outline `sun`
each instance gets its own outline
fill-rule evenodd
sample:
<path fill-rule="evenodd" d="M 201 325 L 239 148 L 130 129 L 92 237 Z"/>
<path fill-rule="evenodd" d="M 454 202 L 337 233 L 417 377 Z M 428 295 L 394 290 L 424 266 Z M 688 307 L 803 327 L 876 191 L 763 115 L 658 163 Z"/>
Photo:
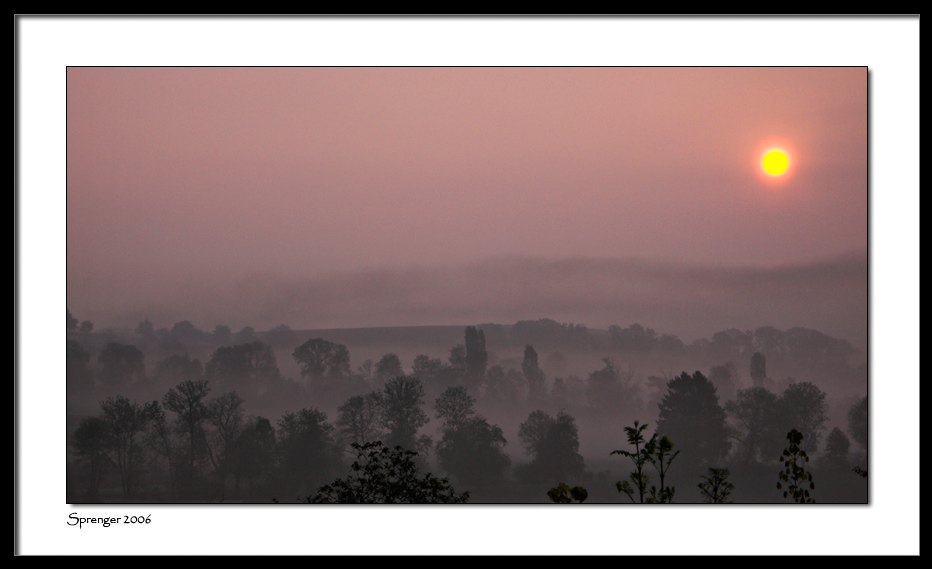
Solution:
<path fill-rule="evenodd" d="M 779 176 L 785 173 L 789 166 L 789 157 L 784 151 L 777 149 L 771 149 L 764 154 L 762 161 L 762 167 L 766 173 L 772 176 Z"/>

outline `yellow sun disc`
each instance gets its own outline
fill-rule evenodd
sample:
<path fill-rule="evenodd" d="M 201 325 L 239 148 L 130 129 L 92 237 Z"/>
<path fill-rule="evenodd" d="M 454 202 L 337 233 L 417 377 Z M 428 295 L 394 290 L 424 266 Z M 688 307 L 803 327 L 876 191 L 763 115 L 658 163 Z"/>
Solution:
<path fill-rule="evenodd" d="M 789 163 L 789 159 L 786 153 L 779 150 L 771 150 L 764 155 L 762 162 L 762 168 L 769 174 L 775 176 L 783 174 L 787 170 Z"/>

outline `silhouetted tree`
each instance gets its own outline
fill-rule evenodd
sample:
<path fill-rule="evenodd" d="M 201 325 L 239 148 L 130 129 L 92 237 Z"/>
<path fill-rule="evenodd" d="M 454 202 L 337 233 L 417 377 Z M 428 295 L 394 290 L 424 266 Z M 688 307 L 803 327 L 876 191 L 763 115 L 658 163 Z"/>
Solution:
<path fill-rule="evenodd" d="M 251 326 L 245 326 L 237 333 L 236 338 L 237 343 L 247 343 L 255 341 L 255 329 Z"/>
<path fill-rule="evenodd" d="M 732 429 L 733 437 L 740 445 L 739 456 L 743 455 L 745 462 L 750 462 L 771 456 L 780 451 L 782 433 L 785 432 L 778 399 L 776 395 L 762 387 L 753 387 L 748 389 L 738 391 L 736 399 L 726 403 L 726 409 Z"/>
<path fill-rule="evenodd" d="M 187 320 L 183 320 L 174 324 L 171 329 L 170 333 L 171 337 L 182 345 L 190 345 L 200 340 L 203 335 L 203 332 Z"/>
<path fill-rule="evenodd" d="M 275 430 L 270 421 L 263 417 L 258 417 L 246 421 L 231 451 L 231 466 L 235 479 L 234 494 L 239 492 L 241 480 L 246 479 L 251 486 L 257 481 L 265 480 L 270 476 L 275 464 L 275 453 L 276 449 Z"/>
<path fill-rule="evenodd" d="M 729 362 L 719 366 L 713 366 L 710 371 L 709 379 L 716 388 L 716 390 L 722 401 L 729 401 L 735 398 L 738 385 L 738 372 L 736 367 L 733 362 Z"/>
<path fill-rule="evenodd" d="M 259 395 L 268 389 L 270 385 L 280 380 L 280 374 L 272 347 L 258 340 L 244 344 L 239 344 L 232 346 L 223 346 L 214 351 L 206 365 L 205 374 L 208 379 L 236 390 L 252 395 Z"/>
<path fill-rule="evenodd" d="M 245 410 L 243 400 L 235 391 L 222 394 L 207 402 L 208 416 L 208 421 L 213 428 L 212 435 L 208 440 L 208 452 L 210 453 L 211 461 L 221 481 L 225 479 L 227 473 L 232 469 L 231 464 L 235 441 L 239 436 L 243 427 Z"/>
<path fill-rule="evenodd" d="M 187 450 L 184 441 L 180 440 L 176 428 L 169 424 L 164 409 L 158 401 L 154 401 L 146 407 L 149 420 L 149 427 L 146 433 L 145 445 L 154 452 L 155 457 L 160 456 L 164 458 L 168 467 L 169 495 L 175 498 L 176 492 L 177 479 L 185 470 L 184 463 Z"/>
<path fill-rule="evenodd" d="M 472 326 L 468 326 L 465 330 L 465 347 L 466 353 L 465 357 L 466 377 L 471 385 L 477 385 L 485 375 L 488 362 L 488 354 L 486 348 L 486 341 L 484 331 Z"/>
<path fill-rule="evenodd" d="M 94 328 L 94 324 L 89 320 L 85 320 L 80 323 L 79 327 L 79 331 L 83 333 L 89 333 L 93 332 Z"/>
<path fill-rule="evenodd" d="M 296 334 L 289 326 L 282 324 L 272 328 L 267 332 L 266 336 L 267 342 L 273 346 L 282 348 L 286 347 L 293 346 L 296 340 Z"/>
<path fill-rule="evenodd" d="M 317 488 L 333 475 L 340 468 L 339 450 L 333 438 L 334 427 L 327 420 L 327 414 L 315 408 L 306 408 L 294 413 L 287 413 L 279 420 L 278 441 L 278 454 L 284 490 L 304 493 L 313 488 Z"/>
<path fill-rule="evenodd" d="M 133 402 L 122 396 L 108 397 L 101 405 L 102 412 L 101 419 L 105 422 L 110 436 L 108 449 L 120 475 L 123 497 L 130 498 L 135 493 L 137 473 L 144 460 L 144 448 L 142 442 L 142 437 L 151 418 L 150 407 Z"/>
<path fill-rule="evenodd" d="M 119 387 L 129 383 L 141 381 L 144 377 L 144 354 L 134 346 L 110 342 L 101 352 L 98 357 L 100 368 L 99 375 L 102 382 L 106 387 Z"/>
<path fill-rule="evenodd" d="M 524 357 L 522 363 L 522 371 L 528 386 L 529 398 L 530 402 L 540 402 L 546 397 L 545 375 L 538 365 L 538 355 L 535 349 L 530 345 L 526 345 L 524 352 Z"/>
<path fill-rule="evenodd" d="M 850 408 L 848 412 L 848 432 L 851 436 L 863 449 L 867 450 L 868 438 L 868 404 L 867 397 L 863 397 Z"/>
<path fill-rule="evenodd" d="M 430 444 L 429 440 L 418 436 L 418 430 L 430 421 L 428 417 L 421 407 L 425 394 L 421 382 L 416 378 L 400 376 L 386 382 L 380 394 L 380 404 L 382 413 L 380 425 L 388 431 L 385 440 L 387 446 L 392 447 L 399 446 L 408 450 L 422 450 L 425 446 Z"/>
<path fill-rule="evenodd" d="M 352 444 L 357 453 L 357 459 L 351 467 L 351 474 L 345 478 L 339 478 L 333 482 L 320 488 L 316 494 L 305 499 L 306 503 L 354 503 L 358 504 L 391 503 L 425 504 L 432 503 L 447 504 L 468 502 L 469 492 L 457 493 L 445 478 L 438 479 L 429 473 L 421 477 L 418 472 L 418 466 L 414 459 L 417 453 L 397 447 L 393 449 L 383 446 L 380 441 L 362 445 Z"/>
<path fill-rule="evenodd" d="M 166 409 L 175 413 L 177 429 L 187 443 L 187 453 L 183 477 L 188 492 L 194 491 L 192 486 L 196 477 L 200 460 L 207 453 L 207 443 L 203 426 L 209 417 L 209 409 L 204 401 L 210 390 L 207 380 L 198 381 L 183 381 L 163 395 L 162 403 Z"/>
<path fill-rule="evenodd" d="M 393 353 L 388 353 L 383 355 L 375 366 L 375 379 L 380 382 L 384 382 L 390 379 L 404 375 L 402 364 L 398 356 Z"/>
<path fill-rule="evenodd" d="M 683 451 L 681 462 L 685 462 L 688 468 L 705 467 L 724 458 L 729 449 L 728 432 L 725 422 L 725 412 L 719 404 L 715 388 L 707 378 L 697 371 L 692 376 L 685 372 L 667 383 L 667 392 L 660 403 L 657 430 L 675 440 Z"/>
<path fill-rule="evenodd" d="M 673 461 L 681 452 L 678 450 L 674 451 L 672 441 L 666 436 L 660 436 L 654 445 L 651 445 L 650 462 L 657 472 L 659 476 L 660 485 L 659 488 L 652 485 L 650 489 L 650 496 L 647 502 L 656 503 L 672 503 L 675 493 L 675 488 L 671 486 L 666 486 L 665 482 L 666 476 Z"/>
<path fill-rule="evenodd" d="M 553 385 L 551 389 L 550 399 L 553 406 L 557 408 L 577 408 L 585 405 L 586 399 L 586 389 L 585 382 L 576 376 L 570 376 L 566 378 L 555 377 L 553 381 Z"/>
<path fill-rule="evenodd" d="M 656 435 L 648 441 L 643 434 L 647 428 L 647 424 L 640 425 L 635 419 L 633 427 L 625 427 L 627 442 L 635 448 L 634 452 L 621 449 L 610 452 L 613 455 L 617 454 L 629 458 L 633 463 L 635 470 L 629 474 L 629 480 L 619 481 L 616 484 L 618 491 L 628 496 L 631 501 L 635 503 L 634 494 L 637 490 L 639 504 L 644 502 L 649 479 L 645 472 L 645 467 L 650 461 L 650 451 L 647 447 L 648 442 L 654 443 Z"/>
<path fill-rule="evenodd" d="M 767 377 L 766 364 L 766 358 L 761 352 L 756 352 L 751 356 L 750 373 L 754 387 L 763 387 Z"/>
<path fill-rule="evenodd" d="M 67 324 L 66 331 L 77 331 L 79 324 L 79 320 L 73 316 L 70 310 L 66 309 L 67 313 Z"/>
<path fill-rule="evenodd" d="M 438 358 L 431 358 L 426 355 L 419 355 L 414 358 L 412 369 L 412 376 L 420 379 L 426 382 L 439 378 L 443 374 L 445 366 L 444 362 Z"/>
<path fill-rule="evenodd" d="M 808 446 L 811 452 L 818 451 L 818 446 L 827 416 L 828 407 L 825 401 L 826 395 L 821 389 L 809 382 L 790 383 L 781 396 L 780 402 L 785 414 L 785 424 L 795 426 L 808 441 Z"/>
<path fill-rule="evenodd" d="M 615 350 L 627 353 L 646 353 L 655 349 L 659 343 L 659 339 L 657 334 L 653 329 L 644 327 L 639 324 L 635 323 L 624 329 L 616 325 L 609 326 L 609 335 L 612 348 Z"/>
<path fill-rule="evenodd" d="M 478 484 L 500 479 L 511 462 L 501 449 L 507 442 L 500 427 L 489 424 L 485 418 L 475 413 L 474 406 L 475 400 L 469 396 L 465 387 L 455 386 L 447 389 L 437 399 L 434 406 L 437 417 L 440 421 L 441 440 L 437 444 L 437 455 L 443 468 L 457 479 L 469 484 Z"/>
<path fill-rule="evenodd" d="M 66 385 L 69 390 L 88 390 L 94 387 L 93 375 L 89 367 L 90 355 L 81 344 L 73 340 L 67 340 L 66 345 Z"/>
<path fill-rule="evenodd" d="M 563 480 L 583 476 L 585 472 L 584 458 L 578 453 L 578 429 L 573 417 L 561 411 L 554 418 L 541 410 L 536 410 L 529 415 L 527 420 L 519 426 L 519 437 L 528 453 L 534 456 L 533 461 L 519 470 L 519 478 L 534 482 L 553 480 Z"/>
<path fill-rule="evenodd" d="M 786 485 L 786 489 L 783 493 L 784 498 L 789 498 L 798 503 L 813 503 L 816 501 L 810 498 L 810 490 L 815 488 L 812 478 L 812 474 L 805 471 L 803 464 L 809 461 L 809 457 L 801 448 L 801 444 L 804 434 L 793 428 L 787 435 L 788 447 L 784 450 L 780 459 L 784 468 L 779 473 L 778 489 L 783 489 Z"/>
<path fill-rule="evenodd" d="M 350 356 L 347 347 L 341 344 L 336 344 L 320 338 L 308 340 L 294 350 L 293 357 L 300 367 L 302 375 L 311 380 L 318 380 L 324 378 L 338 379 L 347 377 L 350 372 Z"/>
<path fill-rule="evenodd" d="M 193 359 L 186 353 L 182 355 L 176 354 L 163 359 L 156 363 L 152 373 L 152 378 L 161 383 L 167 383 L 176 384 L 182 381 L 197 381 L 203 379 L 204 372 L 201 362 L 196 358 Z"/>
<path fill-rule="evenodd" d="M 464 380 L 467 368 L 466 365 L 466 347 L 462 344 L 457 344 L 451 348 L 448 358 L 449 365 L 444 370 L 447 377 L 447 383 L 454 384 L 461 384 Z"/>
<path fill-rule="evenodd" d="M 156 341 L 157 339 L 156 333 L 152 322 L 146 319 L 139 323 L 134 333 L 140 337 L 144 343 L 151 343 Z"/>
<path fill-rule="evenodd" d="M 81 422 L 70 440 L 71 446 L 76 454 L 79 465 L 83 467 L 86 482 L 85 501 L 96 501 L 102 476 L 114 465 L 108 455 L 108 450 L 112 448 L 111 432 L 106 421 L 96 417 L 85 417 Z"/>
<path fill-rule="evenodd" d="M 512 368 L 507 374 L 501 365 L 494 365 L 487 370 L 485 386 L 486 384 L 485 397 L 490 400 L 512 405 L 516 404 L 520 398 L 521 388 L 520 384 L 524 382 L 523 374 Z"/>
<path fill-rule="evenodd" d="M 826 439 L 825 456 L 827 462 L 834 467 L 841 467 L 848 468 L 850 442 L 848 438 L 841 429 L 835 427 L 829 434 Z"/>
<path fill-rule="evenodd" d="M 685 346 L 682 340 L 675 335 L 666 333 L 661 335 L 658 341 L 661 350 L 666 354 L 674 354 L 683 351 Z"/>
<path fill-rule="evenodd" d="M 379 428 L 381 416 L 381 398 L 377 392 L 372 392 L 365 395 L 351 396 L 338 410 L 338 417 L 336 423 L 340 440 L 344 445 L 363 444 L 381 439 L 383 435 Z"/>
<path fill-rule="evenodd" d="M 232 332 L 229 326 L 225 325 L 216 325 L 215 328 L 211 334 L 213 336 L 214 342 L 221 344 L 226 344 L 230 342 L 232 338 Z"/>
<path fill-rule="evenodd" d="M 604 357 L 602 360 L 605 367 L 590 374 L 588 380 L 588 387 L 586 393 L 589 403 L 594 409 L 616 413 L 620 410 L 630 410 L 639 406 L 639 400 L 637 392 L 630 384 L 634 376 L 634 370 L 630 367 L 624 371 L 618 369 L 613 358 Z"/>
<path fill-rule="evenodd" d="M 731 503 L 729 497 L 734 487 L 732 483 L 727 480 L 731 472 L 726 468 L 716 468 L 710 467 L 708 470 L 708 475 L 701 477 L 703 481 L 698 484 L 704 502 L 713 504 L 724 503 Z"/>

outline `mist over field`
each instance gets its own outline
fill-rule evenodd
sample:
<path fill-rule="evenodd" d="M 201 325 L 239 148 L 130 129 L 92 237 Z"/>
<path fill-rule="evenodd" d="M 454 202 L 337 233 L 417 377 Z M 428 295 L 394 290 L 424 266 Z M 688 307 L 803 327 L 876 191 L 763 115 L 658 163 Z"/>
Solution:
<path fill-rule="evenodd" d="M 69 301 L 90 318 L 118 328 L 131 328 L 142 318 L 165 322 L 187 319 L 205 328 L 219 322 L 235 326 L 271 327 L 284 322 L 299 328 L 357 328 L 377 326 L 408 326 L 532 319 L 547 317 L 606 329 L 612 323 L 639 322 L 673 333 L 691 341 L 728 327 L 753 328 L 765 325 L 787 328 L 798 326 L 814 328 L 847 340 L 862 350 L 867 346 L 867 264 L 865 256 L 853 254 L 817 262 L 765 267 L 723 267 L 652 262 L 641 259 L 572 258 L 552 260 L 525 257 L 503 258 L 463 265 L 353 271 L 325 277 L 284 277 L 262 272 L 227 282 L 181 282 L 169 276 L 156 280 L 157 288 L 138 276 L 114 280 L 91 277 L 80 290 L 69 292 Z"/>

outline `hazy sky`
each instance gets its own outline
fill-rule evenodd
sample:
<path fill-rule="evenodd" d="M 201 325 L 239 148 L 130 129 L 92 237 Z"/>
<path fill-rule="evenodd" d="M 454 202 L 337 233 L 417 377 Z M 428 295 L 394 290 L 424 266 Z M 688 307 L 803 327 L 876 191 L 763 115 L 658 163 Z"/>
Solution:
<path fill-rule="evenodd" d="M 68 305 L 77 316 L 116 319 L 116 310 L 138 314 L 196 291 L 233 291 L 245 280 L 263 277 L 321 280 L 362 271 L 465 266 L 486 260 L 528 257 L 550 262 L 568 258 L 639 259 L 675 266 L 775 269 L 867 255 L 867 71 L 860 68 L 69 68 L 67 75 L 67 211 Z M 763 152 L 774 145 L 789 151 L 791 168 L 781 179 L 768 178 L 759 167 Z M 315 325 L 298 312 L 269 317 L 298 327 Z M 866 296 L 857 309 L 866 316 Z M 194 322 L 208 329 L 218 322 Z"/>

